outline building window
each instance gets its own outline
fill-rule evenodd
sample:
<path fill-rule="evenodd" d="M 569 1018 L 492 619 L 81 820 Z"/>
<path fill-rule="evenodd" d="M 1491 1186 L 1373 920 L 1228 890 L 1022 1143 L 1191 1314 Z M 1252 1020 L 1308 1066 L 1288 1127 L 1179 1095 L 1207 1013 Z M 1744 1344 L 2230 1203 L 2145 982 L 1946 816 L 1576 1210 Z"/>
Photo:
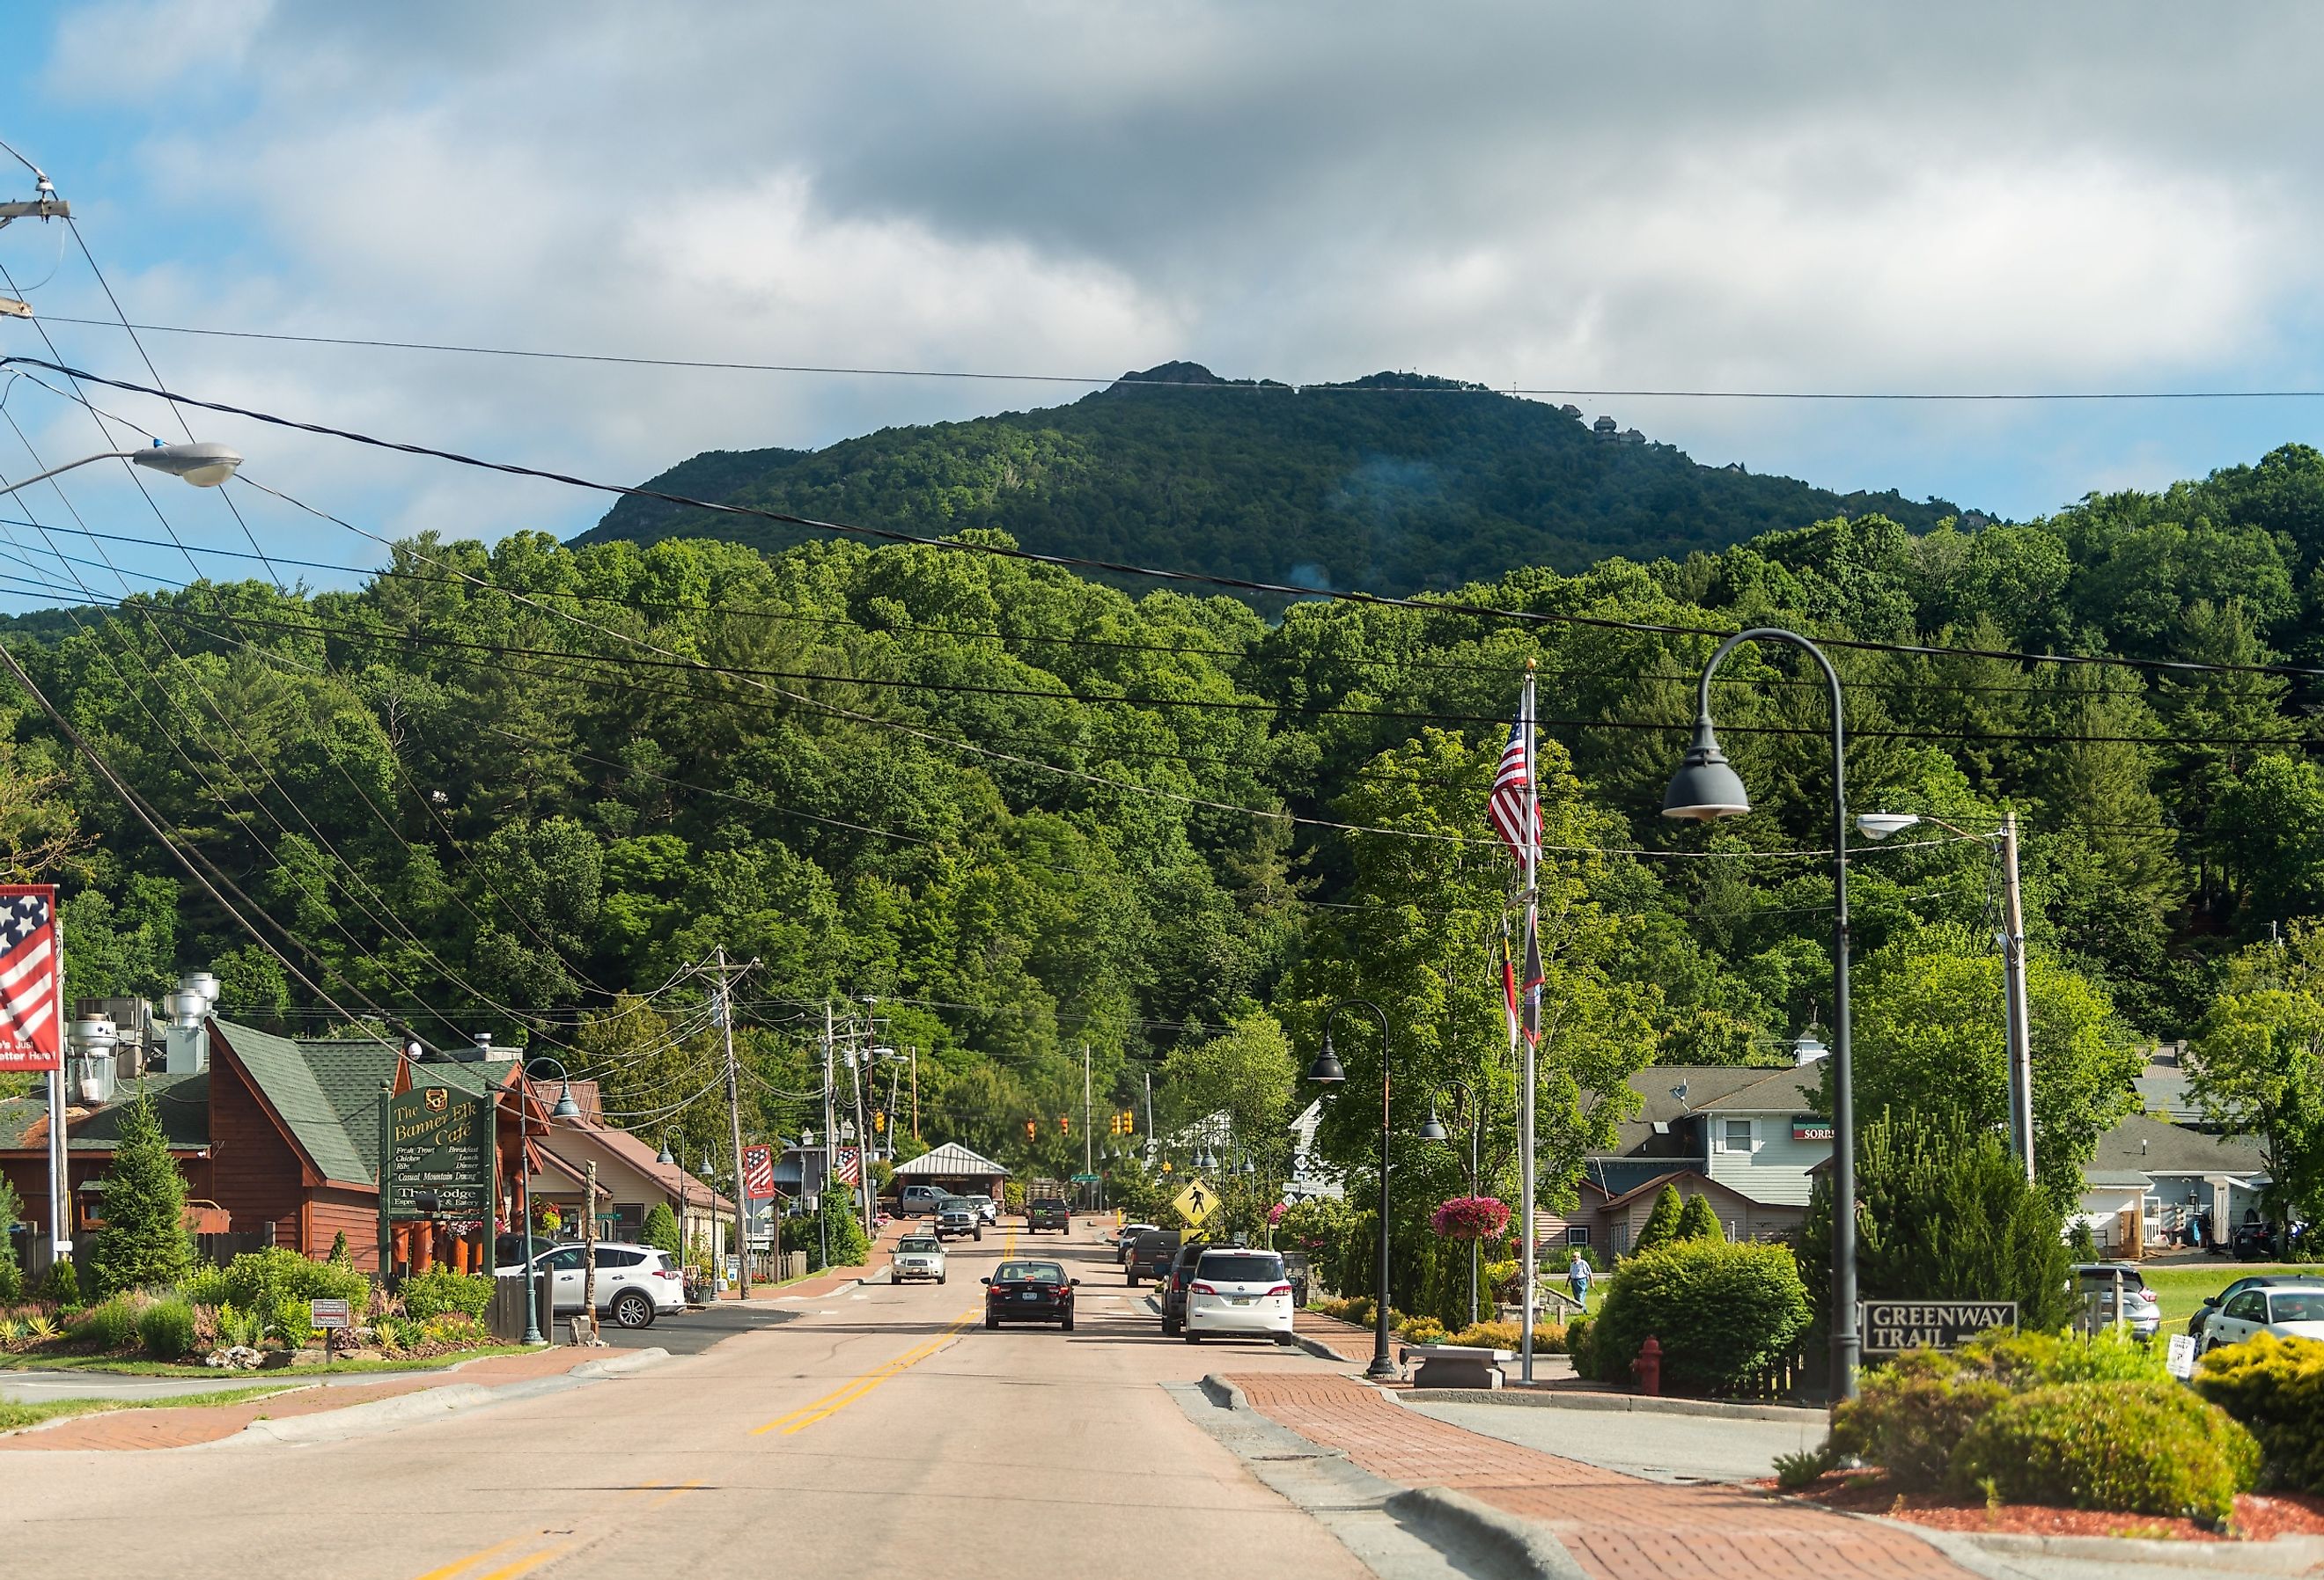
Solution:
<path fill-rule="evenodd" d="M 1753 1121 L 1747 1119 L 1730 1119 L 1724 1121 L 1724 1147 L 1728 1151 L 1748 1153 L 1753 1150 Z"/>
<path fill-rule="evenodd" d="M 1588 1246 L 1591 1243 L 1591 1229 L 1585 1225 L 1568 1225 L 1564 1231 L 1565 1242 L 1569 1246 Z"/>

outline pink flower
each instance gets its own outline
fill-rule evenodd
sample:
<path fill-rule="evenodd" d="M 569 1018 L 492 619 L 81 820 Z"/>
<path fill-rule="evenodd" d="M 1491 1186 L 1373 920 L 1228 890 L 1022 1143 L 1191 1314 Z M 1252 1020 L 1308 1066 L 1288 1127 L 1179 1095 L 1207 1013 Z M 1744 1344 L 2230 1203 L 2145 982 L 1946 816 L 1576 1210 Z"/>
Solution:
<path fill-rule="evenodd" d="M 1439 1236 L 1454 1239 L 1484 1239 L 1495 1236 L 1506 1230 L 1511 1213 L 1507 1204 L 1490 1196 L 1452 1198 L 1439 1206 L 1432 1216 L 1432 1228 Z"/>

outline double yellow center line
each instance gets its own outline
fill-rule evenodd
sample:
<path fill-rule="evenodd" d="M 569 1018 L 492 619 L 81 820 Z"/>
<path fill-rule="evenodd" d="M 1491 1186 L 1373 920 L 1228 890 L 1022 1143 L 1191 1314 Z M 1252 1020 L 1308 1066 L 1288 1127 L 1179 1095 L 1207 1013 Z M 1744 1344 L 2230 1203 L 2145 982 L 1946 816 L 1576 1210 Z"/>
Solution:
<path fill-rule="evenodd" d="M 935 1336 L 874 1370 L 859 1375 L 820 1399 L 753 1430 L 753 1437 L 779 1431 L 785 1436 L 793 1435 L 825 1418 L 945 1348 L 959 1332 L 982 1316 L 982 1307 L 969 1308 Z"/>

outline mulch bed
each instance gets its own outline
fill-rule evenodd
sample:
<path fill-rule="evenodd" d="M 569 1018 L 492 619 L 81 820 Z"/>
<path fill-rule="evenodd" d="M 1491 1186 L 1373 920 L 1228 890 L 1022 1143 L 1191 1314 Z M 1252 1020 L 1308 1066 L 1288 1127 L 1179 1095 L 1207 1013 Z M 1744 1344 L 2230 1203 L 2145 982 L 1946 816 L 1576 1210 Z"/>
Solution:
<path fill-rule="evenodd" d="M 1788 1494 L 1849 1511 L 1879 1515 L 1952 1531 L 2214 1541 L 2231 1538 L 2187 1519 L 2015 1504 L 1989 1509 L 1982 1502 L 1962 1502 L 1928 1492 L 1899 1493 L 1881 1475 L 1836 1470 L 1812 1485 Z M 2283 1536 L 2324 1536 L 2324 1497 L 2298 1493 L 2244 1494 L 2236 1500 L 2234 1539 L 2265 1540 Z M 1775 1482 L 1758 1483 L 1765 1491 L 1778 1491 Z"/>

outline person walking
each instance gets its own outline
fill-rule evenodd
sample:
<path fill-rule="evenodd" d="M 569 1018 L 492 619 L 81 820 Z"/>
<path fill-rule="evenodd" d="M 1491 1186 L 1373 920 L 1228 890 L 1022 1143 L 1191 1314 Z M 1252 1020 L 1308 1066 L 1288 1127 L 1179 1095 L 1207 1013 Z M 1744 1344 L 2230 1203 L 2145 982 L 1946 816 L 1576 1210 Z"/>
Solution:
<path fill-rule="evenodd" d="M 1580 1250 L 1575 1248 L 1568 1270 L 1568 1277 L 1572 1297 L 1577 1306 L 1586 1312 L 1588 1293 L 1592 1278 L 1592 1270 L 1590 1264 Z"/>

